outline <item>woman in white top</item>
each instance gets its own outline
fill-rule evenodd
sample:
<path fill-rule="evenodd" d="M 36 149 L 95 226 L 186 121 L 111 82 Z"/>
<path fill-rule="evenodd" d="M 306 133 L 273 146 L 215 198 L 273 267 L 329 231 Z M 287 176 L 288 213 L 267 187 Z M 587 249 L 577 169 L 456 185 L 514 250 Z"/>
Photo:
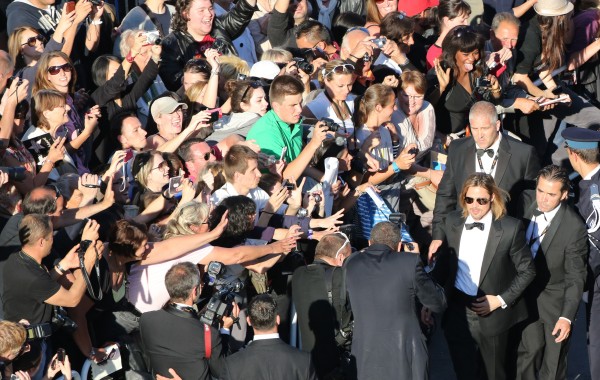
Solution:
<path fill-rule="evenodd" d="M 329 118 L 343 128 L 340 132 L 352 135 L 354 132 L 354 124 L 352 118 L 354 111 L 354 103 L 355 95 L 350 94 L 354 80 L 354 66 L 343 61 L 339 60 L 334 60 L 327 63 L 323 69 L 319 72 L 319 80 L 324 90 L 305 106 L 302 113 L 304 117 L 320 119 Z"/>

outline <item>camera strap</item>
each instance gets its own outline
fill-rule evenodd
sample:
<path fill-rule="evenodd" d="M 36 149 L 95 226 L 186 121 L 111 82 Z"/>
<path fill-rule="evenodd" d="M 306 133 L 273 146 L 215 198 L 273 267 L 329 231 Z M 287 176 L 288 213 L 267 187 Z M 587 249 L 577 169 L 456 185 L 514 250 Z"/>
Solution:
<path fill-rule="evenodd" d="M 204 339 L 205 353 L 205 357 L 206 359 L 210 359 L 212 352 L 211 332 L 210 327 L 206 324 L 203 325 L 204 329 Z"/>
<path fill-rule="evenodd" d="M 139 7 L 142 8 L 147 15 L 151 22 L 155 25 L 156 29 L 158 32 L 161 39 L 164 38 L 162 27 L 162 23 L 161 25 L 153 14 L 153 13 L 145 3 L 139 4 Z M 165 4 L 165 11 L 168 12 L 168 10 Z"/>
<path fill-rule="evenodd" d="M 97 256 L 95 260 L 94 267 L 96 274 L 98 285 L 98 295 L 95 295 L 93 287 L 85 266 L 85 252 L 79 254 L 79 261 L 80 267 L 86 286 L 88 294 L 93 300 L 98 301 L 102 301 L 103 295 L 100 277 L 100 269 L 99 260 Z"/>

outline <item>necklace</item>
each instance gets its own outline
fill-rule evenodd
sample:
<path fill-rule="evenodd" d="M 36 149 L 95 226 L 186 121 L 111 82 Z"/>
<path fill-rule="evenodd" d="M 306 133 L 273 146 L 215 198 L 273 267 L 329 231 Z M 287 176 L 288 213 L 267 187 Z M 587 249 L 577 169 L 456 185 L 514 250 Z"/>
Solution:
<path fill-rule="evenodd" d="M 47 269 L 35 260 L 33 257 L 21 250 L 19 253 L 22 258 L 26 258 L 32 261 L 33 262 L 40 268 L 47 272 Z"/>

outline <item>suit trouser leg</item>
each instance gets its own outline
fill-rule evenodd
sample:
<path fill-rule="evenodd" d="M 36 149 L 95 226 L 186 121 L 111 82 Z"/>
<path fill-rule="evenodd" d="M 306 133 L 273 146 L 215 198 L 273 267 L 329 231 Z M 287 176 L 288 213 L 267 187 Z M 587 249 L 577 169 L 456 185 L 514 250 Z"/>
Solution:
<path fill-rule="evenodd" d="M 557 380 L 566 379 L 567 359 L 567 355 L 571 333 L 567 339 L 560 343 L 555 343 L 555 338 L 552 334 L 555 324 L 556 323 L 542 323 L 544 332 L 545 341 L 545 345 L 543 353 L 543 358 L 539 373 L 539 378 L 542 379 Z"/>
<path fill-rule="evenodd" d="M 473 337 L 477 343 L 485 368 L 488 380 L 506 380 L 506 365 L 508 338 L 508 331 L 504 332 L 499 335 L 491 337 L 484 335 L 484 332 L 481 328 L 478 318 L 468 320 L 474 322 L 469 325 Z M 476 317 L 476 313 L 472 312 L 471 313 Z"/>
<path fill-rule="evenodd" d="M 590 316 L 590 321 L 588 333 L 588 338 L 589 344 L 588 348 L 590 365 L 591 376 L 592 380 L 600 380 L 600 276 L 595 279 L 593 286 L 593 292 Z"/>
<path fill-rule="evenodd" d="M 529 323 L 523 330 L 518 348 L 517 368 L 516 379 L 519 380 L 535 380 L 537 371 L 540 367 L 542 362 L 544 345 L 544 326 L 538 321 Z"/>
<path fill-rule="evenodd" d="M 456 376 L 459 380 L 477 380 L 481 371 L 478 364 L 481 360 L 479 354 L 476 341 L 472 337 L 467 319 L 467 308 L 451 301 L 444 315 L 443 326 L 444 332 L 448 345 Z"/>

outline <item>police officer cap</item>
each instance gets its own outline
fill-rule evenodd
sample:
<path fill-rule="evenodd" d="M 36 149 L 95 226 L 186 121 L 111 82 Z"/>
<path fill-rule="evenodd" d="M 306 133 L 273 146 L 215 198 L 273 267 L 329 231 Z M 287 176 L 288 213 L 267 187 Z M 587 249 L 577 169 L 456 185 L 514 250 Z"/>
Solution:
<path fill-rule="evenodd" d="M 571 127 L 566 129 L 562 131 L 562 137 L 565 138 L 568 147 L 575 149 L 591 149 L 598 148 L 600 140 L 600 132 L 598 131 L 582 128 L 575 127 Z"/>

